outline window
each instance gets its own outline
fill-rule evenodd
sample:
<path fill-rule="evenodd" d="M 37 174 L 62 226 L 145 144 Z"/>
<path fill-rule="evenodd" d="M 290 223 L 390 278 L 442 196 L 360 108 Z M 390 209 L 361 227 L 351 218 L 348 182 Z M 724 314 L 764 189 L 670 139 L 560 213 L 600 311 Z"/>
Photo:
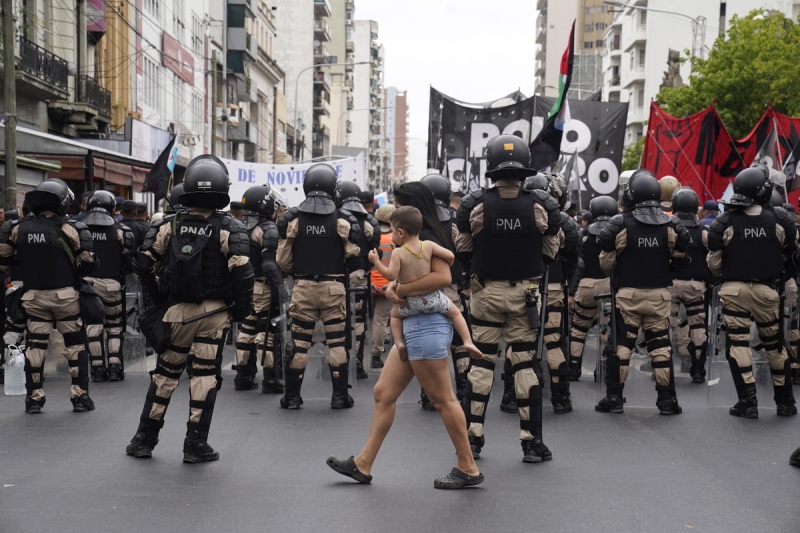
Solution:
<path fill-rule="evenodd" d="M 646 60 L 646 50 L 641 48 L 638 52 L 639 62 L 638 60 L 638 65 L 640 68 L 644 68 Z"/>
<path fill-rule="evenodd" d="M 181 122 L 185 120 L 183 93 L 184 83 L 176 75 L 172 74 L 171 77 L 171 84 L 170 88 L 172 92 L 173 102 L 173 115 L 176 121 Z"/>
<path fill-rule="evenodd" d="M 604 43 L 603 44 L 603 40 L 596 40 L 595 43 L 595 47 L 598 48 L 602 48 Z"/>
<path fill-rule="evenodd" d="M 173 36 L 175 39 L 183 44 L 184 36 L 184 26 L 183 22 L 184 12 L 184 0 L 174 0 L 173 21 Z"/>
<path fill-rule="evenodd" d="M 202 57 L 203 55 L 203 27 L 202 22 L 197 16 L 193 15 L 192 20 L 192 48 L 195 54 Z"/>
<path fill-rule="evenodd" d="M 144 0 L 144 10 L 156 18 L 160 17 L 159 16 L 159 8 L 160 4 L 159 0 Z"/>
<path fill-rule="evenodd" d="M 585 24 L 584 26 L 584 30 L 585 32 L 589 32 L 593 31 L 594 27 L 593 24 Z"/>
<path fill-rule="evenodd" d="M 598 30 L 604 30 L 606 25 L 602 22 L 600 22 L 595 24 L 595 29 Z"/>
<path fill-rule="evenodd" d="M 191 119 L 193 131 L 201 131 L 204 120 L 203 112 L 204 108 L 203 103 L 203 97 L 195 92 L 192 96 L 192 119 Z"/>
<path fill-rule="evenodd" d="M 160 76 L 161 74 L 159 65 L 154 61 L 145 56 L 144 62 L 143 99 L 145 104 L 156 109 L 160 109 L 160 99 L 161 89 Z"/>
<path fill-rule="evenodd" d="M 638 91 L 637 96 L 637 108 L 643 108 L 644 106 L 645 94 L 643 89 L 642 91 Z"/>
<path fill-rule="evenodd" d="M 630 71 L 632 71 L 634 70 L 635 60 L 635 56 L 633 51 L 631 52 L 630 53 Z"/>
<path fill-rule="evenodd" d="M 585 41 L 587 42 L 584 42 L 584 49 L 589 49 L 593 48 L 593 42 L 589 41 Z"/>
<path fill-rule="evenodd" d="M 640 28 L 645 28 L 647 23 L 647 11 L 643 10 L 641 10 L 639 16 L 639 24 Z"/>

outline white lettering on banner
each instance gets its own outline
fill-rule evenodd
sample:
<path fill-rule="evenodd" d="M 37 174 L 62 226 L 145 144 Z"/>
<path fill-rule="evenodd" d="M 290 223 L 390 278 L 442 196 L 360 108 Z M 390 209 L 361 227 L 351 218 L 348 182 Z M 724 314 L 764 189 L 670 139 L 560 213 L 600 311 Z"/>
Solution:
<path fill-rule="evenodd" d="M 303 187 L 306 172 L 315 162 L 275 165 L 254 163 L 232 160 L 224 160 L 232 180 L 229 193 L 231 200 L 239 200 L 247 189 L 255 185 L 268 185 L 284 197 L 290 207 L 299 205 L 305 198 Z M 363 153 L 356 157 L 344 158 L 326 162 L 333 166 L 340 180 L 354 181 L 363 191 L 366 187 L 366 173 Z M 372 191 L 377 194 L 382 191 Z"/>
<path fill-rule="evenodd" d="M 107 241 L 107 235 L 104 233 L 100 233 L 92 232 L 92 240 L 95 241 Z"/>
<path fill-rule="evenodd" d="M 744 228 L 744 238 L 748 239 L 753 238 L 767 238 L 766 232 L 764 228 Z"/>
<path fill-rule="evenodd" d="M 32 234 L 28 234 L 28 243 L 31 244 L 45 244 L 46 242 L 44 234 L 36 233 L 30 233 Z"/>
<path fill-rule="evenodd" d="M 637 247 L 642 248 L 655 248 L 659 246 L 658 239 L 655 237 L 639 237 L 637 241 Z"/>

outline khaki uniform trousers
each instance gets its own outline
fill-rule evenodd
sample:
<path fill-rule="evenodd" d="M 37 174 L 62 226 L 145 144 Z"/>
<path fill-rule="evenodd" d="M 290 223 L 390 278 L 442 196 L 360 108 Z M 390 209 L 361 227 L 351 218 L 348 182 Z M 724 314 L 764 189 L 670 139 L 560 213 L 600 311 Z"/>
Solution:
<path fill-rule="evenodd" d="M 695 280 L 673 280 L 673 286 L 672 291 L 674 295 L 671 312 L 673 317 L 677 318 L 681 305 L 685 308 L 686 320 L 677 325 L 676 329 L 678 353 L 690 355 L 695 361 L 701 359 L 701 352 L 707 340 L 706 316 L 705 301 L 706 286 L 703 281 Z"/>
<path fill-rule="evenodd" d="M 124 320 L 122 306 L 124 296 L 120 282 L 109 278 L 94 278 L 88 277 L 84 278 L 93 283 L 94 288 L 104 305 L 105 316 L 103 324 L 87 324 L 86 329 L 89 351 L 89 358 L 92 366 L 103 366 L 105 362 L 103 354 L 104 332 L 107 339 L 107 346 L 108 364 L 123 364 L 122 357 L 122 350 L 124 335 Z"/>
<path fill-rule="evenodd" d="M 171 342 L 166 351 L 157 358 L 156 367 L 151 376 L 151 383 L 142 414 L 140 429 L 144 427 L 159 429 L 163 425 L 164 417 L 172 395 L 187 364 L 191 364 L 192 371 L 189 388 L 190 398 L 190 414 L 187 426 L 189 430 L 199 431 L 203 436 L 207 436 L 220 383 L 218 356 L 222 351 L 223 332 L 228 323 L 228 313 L 221 312 L 184 326 L 181 321 L 222 307 L 226 304 L 220 300 L 208 300 L 198 304 L 182 303 L 171 306 L 164 317 L 164 322 L 170 324 Z"/>
<path fill-rule="evenodd" d="M 371 352 L 372 356 L 383 356 L 385 345 L 385 339 L 389 322 L 391 309 L 393 304 L 384 295 L 374 295 L 373 306 L 374 311 L 371 329 Z"/>
<path fill-rule="evenodd" d="M 268 322 L 270 318 L 269 313 L 271 305 L 271 291 L 269 285 L 262 279 L 257 279 L 254 284 L 252 312 L 241 322 L 236 341 L 236 366 L 241 367 L 250 367 L 255 373 L 257 354 L 261 354 L 261 364 L 266 368 L 272 368 L 274 364 L 274 355 L 272 351 L 273 339 L 273 333 L 267 334 Z"/>
<path fill-rule="evenodd" d="M 367 292 L 368 282 L 367 276 L 369 275 L 365 270 L 359 269 L 350 273 L 349 277 L 350 289 L 356 289 L 354 293 L 354 297 L 353 322 L 352 326 L 355 336 L 355 343 L 353 347 L 356 354 L 358 354 L 359 360 L 363 359 L 363 345 L 366 341 L 366 324 L 368 317 L 368 307 L 366 299 L 372 296 Z"/>
<path fill-rule="evenodd" d="M 541 372 L 535 357 L 537 332 L 529 327 L 525 303 L 525 291 L 530 286 L 537 287 L 538 279 L 523 280 L 518 282 L 502 281 L 486 281 L 483 286 L 475 276 L 471 281 L 472 296 L 470 310 L 474 343 L 484 355 L 483 359 L 471 361 L 466 396 L 468 431 L 469 437 L 483 437 L 486 408 L 493 383 L 495 364 L 501 339 L 510 347 L 509 356 L 514 372 L 514 385 L 519 411 L 521 440 L 531 440 L 535 437 L 541 437 L 542 392 L 540 381 Z"/>
<path fill-rule="evenodd" d="M 326 344 L 329 349 L 329 366 L 338 367 L 347 363 L 348 359 L 345 347 L 346 289 L 344 284 L 336 281 L 318 281 L 298 279 L 293 290 L 291 302 L 288 312 L 292 318 L 292 338 L 294 349 L 288 367 L 292 369 L 301 370 L 306 368 L 308 360 L 307 352 L 311 346 L 314 329 L 318 320 L 322 320 L 326 337 Z"/>
<path fill-rule="evenodd" d="M 610 293 L 610 283 L 609 278 L 598 279 L 594 278 L 583 278 L 580 282 L 574 298 L 575 305 L 573 313 L 570 341 L 570 355 L 569 364 L 570 368 L 581 369 L 582 357 L 585 347 L 585 341 L 588 331 L 593 327 L 597 320 L 598 308 L 598 302 L 594 299 L 597 295 Z M 606 320 L 602 316 L 600 320 Z"/>
<path fill-rule="evenodd" d="M 49 338 L 54 326 L 63 337 L 65 345 L 65 356 L 68 361 L 71 378 L 70 398 L 76 398 L 88 391 L 88 355 L 85 349 L 86 338 L 80 313 L 79 296 L 77 290 L 71 286 L 59 289 L 47 290 L 29 289 L 21 298 L 22 304 L 28 316 L 26 338 L 26 384 L 28 396 L 37 401 L 43 400 L 45 396 L 41 380 L 47 352 Z"/>
<path fill-rule="evenodd" d="M 729 357 L 735 361 L 744 384 L 755 384 L 755 378 L 752 371 L 752 351 L 750 345 L 751 336 L 750 332 L 751 322 L 754 321 L 771 370 L 773 387 L 781 387 L 786 383 L 785 366 L 788 360 L 788 355 L 781 347 L 779 336 L 779 295 L 777 291 L 765 284 L 737 281 L 727 281 L 721 285 L 719 294 L 722 305 L 722 311 L 725 321 Z M 733 380 L 738 381 L 735 375 Z"/>
<path fill-rule="evenodd" d="M 548 283 L 547 320 L 543 332 L 547 359 L 551 383 L 567 382 L 567 368 L 566 359 L 562 345 L 562 335 L 565 306 L 563 285 L 559 283 Z"/>
<path fill-rule="evenodd" d="M 630 360 L 640 327 L 644 330 L 645 339 L 657 386 L 665 387 L 671 384 L 671 346 L 669 336 L 669 320 L 671 301 L 670 291 L 666 288 L 644 289 L 640 288 L 620 287 L 616 294 L 616 307 L 622 319 L 617 325 L 617 355 L 619 359 L 619 383 L 624 384 L 628 376 Z"/>

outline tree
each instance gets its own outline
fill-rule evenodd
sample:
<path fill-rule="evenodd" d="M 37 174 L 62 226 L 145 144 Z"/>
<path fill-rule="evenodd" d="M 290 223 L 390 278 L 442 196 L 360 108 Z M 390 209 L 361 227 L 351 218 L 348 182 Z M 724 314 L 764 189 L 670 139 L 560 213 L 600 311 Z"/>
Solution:
<path fill-rule="evenodd" d="M 800 26 L 780 13 L 768 15 L 760 10 L 754 10 L 745 17 L 732 17 L 727 34 L 718 36 L 707 59 L 690 58 L 692 69 L 689 84 L 680 88 L 662 88 L 655 101 L 673 116 L 686 116 L 702 110 L 716 100 L 716 107 L 726 127 L 734 138 L 740 138 L 748 134 L 771 102 L 776 111 L 792 116 L 800 116 L 800 93 L 797 89 L 797 81 L 800 77 L 800 62 L 797 57 L 800 46 Z"/>
<path fill-rule="evenodd" d="M 634 170 L 639 168 L 643 153 L 644 141 L 644 137 L 634 144 L 625 148 L 622 161 L 621 168 L 622 171 L 630 170 Z"/>

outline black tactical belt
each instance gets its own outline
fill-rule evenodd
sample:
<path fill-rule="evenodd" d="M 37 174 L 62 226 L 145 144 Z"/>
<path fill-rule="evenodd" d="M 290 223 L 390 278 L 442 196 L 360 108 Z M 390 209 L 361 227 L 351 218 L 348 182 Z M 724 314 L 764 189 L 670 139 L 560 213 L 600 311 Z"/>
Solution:
<path fill-rule="evenodd" d="M 321 282 L 330 281 L 344 283 L 344 276 L 313 275 L 297 275 L 293 277 L 297 280 L 307 280 L 317 282 Z"/>

